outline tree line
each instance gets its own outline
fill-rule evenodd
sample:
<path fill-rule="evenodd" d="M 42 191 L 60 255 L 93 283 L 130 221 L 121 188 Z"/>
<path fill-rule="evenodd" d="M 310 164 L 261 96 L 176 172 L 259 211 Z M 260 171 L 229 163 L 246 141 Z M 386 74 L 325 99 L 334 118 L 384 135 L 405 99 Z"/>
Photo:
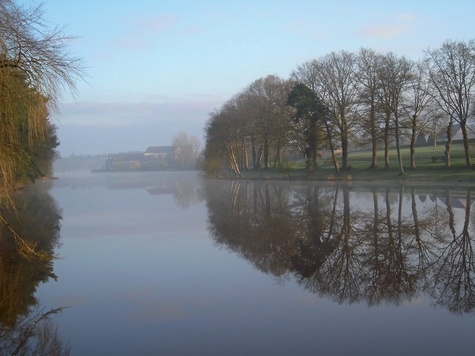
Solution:
<path fill-rule="evenodd" d="M 385 169 L 390 169 L 390 147 L 396 147 L 398 173 L 405 174 L 401 153 L 401 144 L 409 141 L 410 153 L 410 168 L 416 168 L 415 150 L 418 137 L 425 135 L 434 140 L 441 130 L 445 130 L 447 139 L 443 159 L 447 168 L 451 166 L 451 148 L 453 141 L 453 126 L 458 123 L 462 132 L 466 167 L 472 167 L 469 145 L 470 130 L 469 119 L 474 113 L 473 105 L 475 85 L 475 39 L 467 42 L 447 40 L 439 48 L 426 50 L 422 59 L 415 61 L 391 52 L 382 54 L 367 48 L 362 48 L 356 53 L 346 51 L 334 52 L 301 64 L 285 79 L 271 75 L 256 80 L 229 99 L 218 109 L 211 113 L 205 128 L 206 143 L 204 151 L 203 168 L 208 174 L 217 174 L 225 167 L 239 176 L 242 170 L 265 168 L 283 165 L 283 152 L 298 151 L 305 159 L 309 175 L 318 167 L 317 158 L 324 152 L 328 152 L 337 174 L 350 168 L 349 153 L 350 147 L 369 147 L 372 152 L 370 168 L 376 168 L 380 165 L 379 149 L 383 148 L 382 162 Z M 336 152 L 341 152 L 341 162 L 336 156 Z"/>
<path fill-rule="evenodd" d="M 84 76 L 82 61 L 68 51 L 68 42 L 74 38 L 63 34 L 63 29 L 58 27 L 50 29 L 44 18 L 41 4 L 30 7 L 19 5 L 12 0 L 0 0 L 0 171 L 0 190 L 3 197 L 20 183 L 31 181 L 50 174 L 53 161 L 57 154 L 55 148 L 59 145 L 55 126 L 51 120 L 51 113 L 56 110 L 59 98 L 64 89 L 75 92 L 75 81 Z"/>

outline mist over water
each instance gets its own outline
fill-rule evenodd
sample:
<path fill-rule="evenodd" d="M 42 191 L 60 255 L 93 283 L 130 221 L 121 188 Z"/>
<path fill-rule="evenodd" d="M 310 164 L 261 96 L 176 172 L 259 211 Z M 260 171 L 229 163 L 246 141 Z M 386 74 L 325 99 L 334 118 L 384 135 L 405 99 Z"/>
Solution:
<path fill-rule="evenodd" d="M 475 302 L 473 242 L 475 226 L 471 190 L 444 186 L 424 187 L 399 186 L 333 185 L 311 182 L 277 182 L 204 180 L 196 173 L 151 172 L 145 173 L 62 174 L 48 192 L 61 211 L 60 247 L 56 251 L 61 258 L 54 261 L 54 274 L 58 277 L 38 286 L 35 296 L 44 307 L 67 307 L 56 319 L 61 335 L 70 341 L 73 355 L 110 354 L 260 354 L 473 354 L 474 307 Z"/>

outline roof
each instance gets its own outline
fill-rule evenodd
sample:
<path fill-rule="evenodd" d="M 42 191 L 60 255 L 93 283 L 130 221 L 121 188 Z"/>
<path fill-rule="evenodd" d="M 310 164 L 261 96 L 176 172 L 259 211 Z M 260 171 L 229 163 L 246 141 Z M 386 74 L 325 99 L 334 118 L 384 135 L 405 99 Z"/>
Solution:
<path fill-rule="evenodd" d="M 105 159 L 115 160 L 128 161 L 140 160 L 143 159 L 143 154 L 139 153 L 122 153 L 118 154 L 114 154 L 110 155 Z"/>
<path fill-rule="evenodd" d="M 452 130 L 452 138 L 455 139 L 462 139 L 461 125 L 458 123 L 453 123 Z M 466 124 L 467 134 L 469 139 L 471 139 L 475 138 L 475 130 L 468 124 Z M 437 136 L 438 139 L 446 139 L 447 137 L 447 127 L 444 127 L 439 133 Z"/>
<path fill-rule="evenodd" d="M 145 154 L 163 154 L 174 153 L 174 146 L 149 146 L 145 152 Z"/>

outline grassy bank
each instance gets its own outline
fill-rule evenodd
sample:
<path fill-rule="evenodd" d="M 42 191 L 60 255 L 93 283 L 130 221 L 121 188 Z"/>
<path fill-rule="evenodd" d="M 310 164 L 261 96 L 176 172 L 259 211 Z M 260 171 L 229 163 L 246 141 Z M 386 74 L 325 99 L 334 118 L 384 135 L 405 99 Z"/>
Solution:
<path fill-rule="evenodd" d="M 475 167 L 470 168 L 466 167 L 463 147 L 460 143 L 453 146 L 451 153 L 451 165 L 449 169 L 445 168 L 445 162 L 439 161 L 433 162 L 432 157 L 443 157 L 445 148 L 443 145 L 427 147 L 420 147 L 416 149 L 416 169 L 409 168 L 409 160 L 410 156 L 408 148 L 402 150 L 405 175 L 400 176 L 396 160 L 397 154 L 395 150 L 390 151 L 390 169 L 384 169 L 383 152 L 378 152 L 378 168 L 374 169 L 369 168 L 371 161 L 371 151 L 354 151 L 349 154 L 349 161 L 351 169 L 337 176 L 333 164 L 328 164 L 328 160 L 323 158 L 318 160 L 319 167 L 315 170 L 313 177 L 309 178 L 303 160 L 286 163 L 284 168 L 276 168 L 242 171 L 243 179 L 303 179 L 326 180 L 345 180 L 358 181 L 431 182 L 470 185 L 475 183 Z"/>

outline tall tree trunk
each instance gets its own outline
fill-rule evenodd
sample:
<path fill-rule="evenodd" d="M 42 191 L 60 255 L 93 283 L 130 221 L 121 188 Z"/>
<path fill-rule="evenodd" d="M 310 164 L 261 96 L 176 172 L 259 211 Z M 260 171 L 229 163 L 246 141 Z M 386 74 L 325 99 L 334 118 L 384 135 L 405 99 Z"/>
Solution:
<path fill-rule="evenodd" d="M 411 124 L 412 122 L 412 128 L 410 146 L 410 166 L 411 170 L 416 168 L 415 159 L 415 148 L 416 142 L 417 136 L 416 138 L 417 130 L 416 131 L 417 116 L 413 114 Z"/>
<path fill-rule="evenodd" d="M 348 152 L 349 148 L 348 135 L 348 127 L 347 120 L 345 116 L 342 116 L 342 130 L 341 134 L 342 154 L 342 169 L 346 171 L 349 167 Z"/>
<path fill-rule="evenodd" d="M 448 125 L 447 128 L 447 142 L 445 146 L 445 148 L 446 148 L 444 153 L 446 162 L 445 165 L 446 168 L 450 168 L 451 166 L 451 158 L 450 153 L 452 141 L 452 131 L 453 121 L 451 117 Z"/>
<path fill-rule="evenodd" d="M 246 140 L 244 140 L 243 155 L 243 169 L 247 171 L 249 168 L 249 161 L 248 152 L 248 148 Z"/>
<path fill-rule="evenodd" d="M 370 116 L 370 132 L 372 144 L 372 156 L 370 168 L 373 169 L 377 168 L 377 151 L 378 145 L 376 126 L 376 121 L 375 114 L 374 101 L 373 99 L 371 103 Z"/>
<path fill-rule="evenodd" d="M 397 155 L 399 170 L 399 175 L 403 175 L 405 174 L 403 166 L 401 151 L 400 146 L 400 142 L 399 123 L 399 119 L 396 114 L 395 121 L 395 133 L 396 145 Z"/>
<path fill-rule="evenodd" d="M 227 144 L 228 153 L 231 167 L 234 173 L 239 176 L 241 177 L 242 176 L 236 158 L 233 148 L 231 144 Z"/>
<path fill-rule="evenodd" d="M 470 168 L 472 166 L 471 161 L 470 150 L 469 145 L 469 141 L 467 129 L 466 122 L 463 122 L 463 124 L 461 124 L 461 126 L 463 137 L 463 141 L 464 149 L 465 153 L 466 167 Z"/>
<path fill-rule="evenodd" d="M 267 169 L 269 168 L 269 140 L 266 133 L 264 140 L 264 147 L 263 145 L 264 153 L 264 168 Z"/>
<path fill-rule="evenodd" d="M 276 148 L 276 153 L 273 166 L 274 168 L 277 167 L 281 168 L 282 166 L 282 153 L 281 146 L 279 143 Z"/>
<path fill-rule="evenodd" d="M 336 158 L 335 151 L 335 149 L 332 138 L 330 128 L 327 121 L 325 121 L 325 125 L 329 142 L 332 159 L 332 160 L 335 170 L 337 176 L 340 175 L 340 171 L 339 164 Z"/>
<path fill-rule="evenodd" d="M 389 159 L 390 139 L 390 134 L 389 136 L 390 130 L 390 113 L 386 113 L 385 125 L 384 134 L 384 144 L 385 146 L 384 151 L 385 169 L 389 169 L 390 167 Z"/>
<path fill-rule="evenodd" d="M 263 149 L 262 145 L 258 147 L 256 158 L 256 169 L 257 169 L 261 168 L 262 164 Z"/>
<path fill-rule="evenodd" d="M 251 147 L 252 165 L 253 169 L 257 169 L 258 168 L 257 161 L 257 155 L 256 146 L 256 142 L 254 137 L 251 137 Z"/>

